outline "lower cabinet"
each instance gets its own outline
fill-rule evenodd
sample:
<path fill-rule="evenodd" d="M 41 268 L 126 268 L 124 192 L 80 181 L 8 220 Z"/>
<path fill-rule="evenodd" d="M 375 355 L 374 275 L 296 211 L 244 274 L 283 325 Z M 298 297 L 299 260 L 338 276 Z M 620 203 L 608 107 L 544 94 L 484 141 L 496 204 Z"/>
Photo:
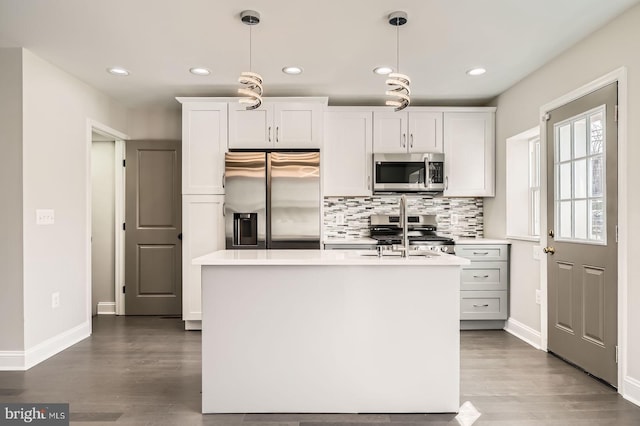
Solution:
<path fill-rule="evenodd" d="M 509 244 L 482 245 L 456 245 L 456 255 L 471 260 L 471 264 L 463 267 L 461 272 L 460 293 L 460 309 L 461 329 L 502 329 L 508 316 L 509 266 Z"/>
<path fill-rule="evenodd" d="M 182 249 L 183 274 L 182 278 L 183 292 L 183 319 L 187 330 L 201 330 L 201 266 L 191 264 L 193 259 L 208 253 L 225 248 L 223 211 L 224 195 L 183 195 L 182 204 L 183 230 Z"/>

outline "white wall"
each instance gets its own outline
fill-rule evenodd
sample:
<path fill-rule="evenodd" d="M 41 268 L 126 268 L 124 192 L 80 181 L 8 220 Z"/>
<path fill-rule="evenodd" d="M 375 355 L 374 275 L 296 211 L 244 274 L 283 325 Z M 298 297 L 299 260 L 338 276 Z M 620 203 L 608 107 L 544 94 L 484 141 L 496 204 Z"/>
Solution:
<path fill-rule="evenodd" d="M 91 149 L 92 208 L 92 301 L 91 305 L 93 316 L 97 313 L 97 302 L 108 302 L 115 303 L 115 235 L 114 231 L 115 215 L 115 142 L 111 141 L 93 141 Z"/>
<path fill-rule="evenodd" d="M 148 140 L 161 139 L 182 140 L 181 125 L 181 106 L 178 101 L 175 101 L 176 105 L 173 109 L 152 108 L 138 109 L 131 109 L 128 115 L 128 136 L 133 140 Z"/>
<path fill-rule="evenodd" d="M 24 130 L 23 140 L 24 270 L 25 349 L 28 351 L 59 336 L 90 324 L 90 290 L 89 261 L 87 249 L 90 236 L 88 212 L 90 184 L 89 167 L 88 118 L 125 133 L 126 129 L 127 110 L 106 96 L 67 73 L 23 49 L 23 78 Z M 55 225 L 35 226 L 34 214 L 36 208 L 50 208 L 55 210 Z M 53 292 L 60 292 L 60 307 L 52 310 L 50 297 Z"/>
<path fill-rule="evenodd" d="M 626 163 L 629 173 L 628 180 L 631 190 L 627 193 L 629 226 L 620 232 L 625 233 L 629 242 L 628 253 L 640 253 L 640 193 L 634 188 L 640 180 L 640 169 L 637 165 L 640 159 L 640 102 L 640 38 L 640 5 L 634 7 L 521 81 L 498 97 L 495 103 L 497 107 L 496 131 L 497 149 L 497 183 L 495 199 L 487 199 L 485 203 L 485 230 L 487 235 L 493 237 L 505 237 L 505 139 L 537 125 L 538 125 L 539 107 L 624 65 L 628 71 L 628 157 L 621 159 Z M 529 279 L 538 273 L 539 264 L 532 259 L 530 244 L 518 243 L 513 255 L 512 284 L 513 299 L 511 305 L 512 318 L 540 331 L 539 308 L 533 296 L 539 280 Z M 628 271 L 629 292 L 627 301 L 629 330 L 627 335 L 628 343 L 625 353 L 629 365 L 623 385 L 623 393 L 632 394 L 635 401 L 640 401 L 640 269 L 630 267 Z M 629 256 L 631 263 L 635 262 L 635 256 Z"/>
<path fill-rule="evenodd" d="M 21 351 L 24 346 L 24 334 L 21 326 L 23 319 L 22 264 L 23 260 L 22 239 L 22 98 L 22 49 L 0 49 L 0 204 L 0 286 L 2 293 L 0 300 L 0 351 Z"/>

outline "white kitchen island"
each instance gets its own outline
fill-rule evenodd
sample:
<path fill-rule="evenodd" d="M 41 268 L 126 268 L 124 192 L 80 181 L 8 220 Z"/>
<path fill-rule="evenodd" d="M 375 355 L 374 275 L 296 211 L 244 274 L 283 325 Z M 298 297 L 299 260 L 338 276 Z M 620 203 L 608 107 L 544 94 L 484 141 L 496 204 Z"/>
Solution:
<path fill-rule="evenodd" d="M 459 405 L 459 297 L 460 265 L 469 264 L 468 260 L 448 255 L 379 258 L 353 251 L 291 250 L 223 250 L 194 259 L 202 268 L 202 413 L 249 413 L 264 412 L 331 413 L 457 412 Z"/>

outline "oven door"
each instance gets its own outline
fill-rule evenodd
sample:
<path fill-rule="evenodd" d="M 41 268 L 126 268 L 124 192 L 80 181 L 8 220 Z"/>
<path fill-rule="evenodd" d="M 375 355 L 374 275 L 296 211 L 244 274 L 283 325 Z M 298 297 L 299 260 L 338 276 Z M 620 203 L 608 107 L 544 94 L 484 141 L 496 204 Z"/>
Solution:
<path fill-rule="evenodd" d="M 425 160 L 425 154 L 374 154 L 373 163 L 373 188 L 374 192 L 414 192 L 427 191 L 426 181 L 425 177 L 428 163 Z"/>

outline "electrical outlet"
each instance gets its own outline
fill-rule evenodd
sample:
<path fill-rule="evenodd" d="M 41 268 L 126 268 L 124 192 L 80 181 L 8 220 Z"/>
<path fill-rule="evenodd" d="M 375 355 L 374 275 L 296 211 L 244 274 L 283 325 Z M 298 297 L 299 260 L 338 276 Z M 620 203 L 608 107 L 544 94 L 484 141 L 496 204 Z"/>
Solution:
<path fill-rule="evenodd" d="M 451 220 L 450 220 L 452 225 L 457 225 L 458 223 L 458 215 L 454 213 L 452 213 L 451 216 Z"/>
<path fill-rule="evenodd" d="M 52 308 L 58 308 L 60 305 L 60 293 L 58 292 L 53 292 L 51 296 L 51 300 Z"/>
<path fill-rule="evenodd" d="M 540 289 L 536 289 L 535 294 L 535 300 L 536 304 L 540 305 L 541 303 L 541 291 Z"/>
<path fill-rule="evenodd" d="M 55 213 L 53 209 L 36 209 L 36 225 L 49 225 L 54 224 L 55 218 Z"/>
<path fill-rule="evenodd" d="M 343 213 L 336 213 L 336 224 L 339 225 L 344 225 L 345 221 L 345 218 Z"/>

